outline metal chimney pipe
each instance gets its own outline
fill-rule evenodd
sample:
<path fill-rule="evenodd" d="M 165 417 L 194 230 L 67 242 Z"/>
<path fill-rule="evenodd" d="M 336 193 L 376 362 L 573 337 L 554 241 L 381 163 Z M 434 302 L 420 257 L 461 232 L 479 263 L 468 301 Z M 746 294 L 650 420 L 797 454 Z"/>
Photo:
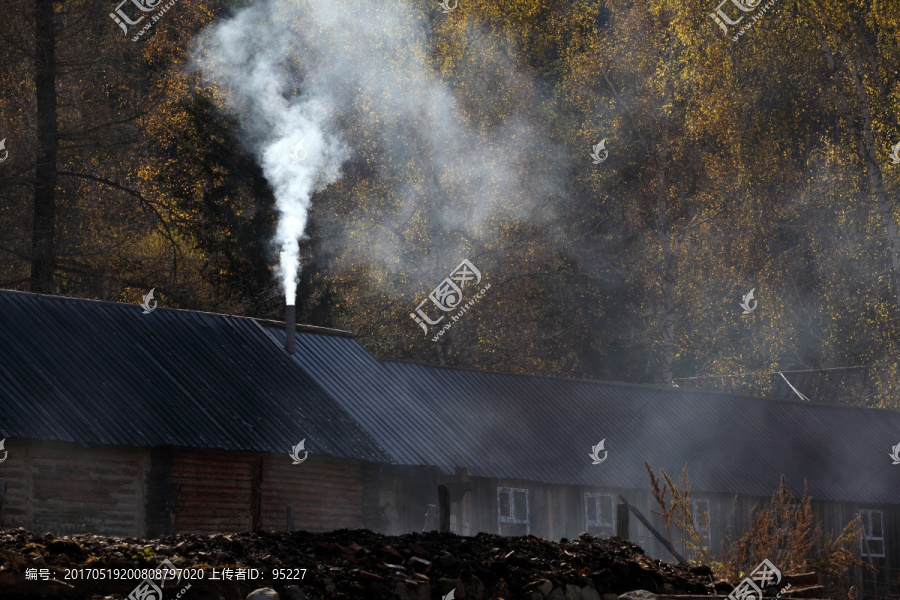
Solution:
<path fill-rule="evenodd" d="M 286 336 L 285 349 L 289 354 L 293 354 L 295 351 L 296 323 L 296 305 L 286 305 Z"/>

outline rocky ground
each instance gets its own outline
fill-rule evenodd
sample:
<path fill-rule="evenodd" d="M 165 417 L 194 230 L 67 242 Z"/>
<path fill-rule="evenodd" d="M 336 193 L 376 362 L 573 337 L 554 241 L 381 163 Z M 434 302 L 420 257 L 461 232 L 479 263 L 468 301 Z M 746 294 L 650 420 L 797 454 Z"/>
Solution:
<path fill-rule="evenodd" d="M 733 587 L 723 581 L 714 586 L 708 567 L 672 566 L 646 557 L 640 547 L 620 538 L 599 539 L 584 534 L 578 539 L 554 543 L 531 537 L 504 537 L 483 533 L 471 538 L 433 532 L 388 537 L 365 530 L 341 530 L 325 533 L 241 533 L 226 535 L 183 535 L 156 540 L 122 539 L 83 534 L 59 538 L 16 530 L 0 533 L 0 596 L 5 600 L 41 598 L 112 600 L 159 600 L 158 596 L 131 593 L 143 580 L 129 576 L 127 569 L 158 567 L 165 558 L 180 569 L 195 569 L 187 579 L 152 582 L 162 590 L 162 600 L 242 600 L 257 588 L 272 587 L 283 600 L 317 599 L 418 600 L 442 598 L 454 589 L 456 599 L 607 600 L 629 591 L 641 589 L 662 594 L 727 594 Z M 232 569 L 230 581 L 223 579 L 223 569 Z M 31 569 L 37 569 L 37 580 L 27 579 Z M 233 578 L 244 568 L 244 580 Z"/>

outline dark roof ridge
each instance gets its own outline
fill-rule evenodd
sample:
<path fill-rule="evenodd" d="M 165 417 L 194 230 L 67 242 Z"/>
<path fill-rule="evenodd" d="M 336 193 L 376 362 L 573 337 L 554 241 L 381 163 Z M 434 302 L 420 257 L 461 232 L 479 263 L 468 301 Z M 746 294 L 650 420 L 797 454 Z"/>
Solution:
<path fill-rule="evenodd" d="M 675 381 L 689 381 L 703 379 L 711 379 L 731 377 L 747 377 L 757 375 L 775 375 L 781 373 L 791 374 L 806 373 L 819 373 L 831 371 L 859 369 L 869 368 L 873 365 L 853 365 L 851 366 L 830 367 L 819 369 L 789 370 L 784 370 L 764 371 L 756 373 L 722 374 L 724 375 L 703 375 L 691 377 L 686 377 L 674 378 Z"/>
<path fill-rule="evenodd" d="M 379 359 L 379 361 L 412 364 L 430 368 L 464 371 L 470 372 L 551 380 L 599 385 L 616 386 L 645 389 L 684 394 L 692 394 L 696 393 L 762 401 L 799 404 L 834 409 L 847 409 L 871 411 L 876 410 L 896 415 L 896 410 L 855 406 L 836 405 L 805 401 L 793 398 L 785 398 L 757 396 L 694 388 L 669 387 L 656 384 L 643 384 L 582 378 L 569 378 L 557 376 L 533 375 L 463 367 L 433 365 L 407 359 Z"/>
<path fill-rule="evenodd" d="M 133 303 L 55 295 L 5 289 L 0 288 L 0 294 L 15 294 L 39 297 L 43 299 L 59 301 L 88 302 L 121 307 L 126 306 L 141 307 Z M 196 314 L 252 320 L 265 324 L 285 328 L 286 322 L 243 315 L 238 315 L 172 307 L 159 306 L 153 310 L 189 312 Z M 297 331 L 347 337 L 355 337 L 354 333 L 349 331 L 318 326 L 301 324 L 297 323 Z"/>
<path fill-rule="evenodd" d="M 356 338 L 355 334 L 351 331 L 312 325 L 307 325 L 298 323 L 296 327 L 296 332 L 302 332 L 329 335 L 333 335 L 341 337 Z M 274 326 L 283 329 L 286 327 L 286 322 L 261 318 L 249 317 L 241 317 L 252 319 L 257 322 L 264 325 Z"/>

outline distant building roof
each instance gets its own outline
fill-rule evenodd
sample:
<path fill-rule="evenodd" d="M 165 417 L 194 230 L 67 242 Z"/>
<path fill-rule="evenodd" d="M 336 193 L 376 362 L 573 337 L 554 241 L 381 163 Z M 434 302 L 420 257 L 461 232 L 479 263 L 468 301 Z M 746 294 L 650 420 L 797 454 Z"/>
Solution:
<path fill-rule="evenodd" d="M 83 446 L 126 445 L 139 447 L 172 446 L 286 453 L 304 437 L 309 453 L 373 461 L 390 460 L 371 437 L 338 404 L 276 346 L 253 319 L 158 307 L 146 315 L 138 305 L 0 291 L 0 436 L 79 443 Z"/>
<path fill-rule="evenodd" d="M 451 474 L 456 466 L 467 466 L 473 475 L 556 483 L 643 489 L 650 487 L 643 461 L 678 478 L 684 464 L 688 465 L 694 490 L 770 497 L 784 473 L 793 492 L 800 494 L 807 479 L 812 496 L 821 499 L 896 503 L 900 489 L 889 454 L 892 446 L 900 442 L 900 413 L 884 410 L 839 407 L 697 390 L 506 374 L 376 359 L 354 339 L 298 333 L 295 360 L 326 390 L 401 464 L 432 464 Z M 608 457 L 596 466 L 589 457 L 591 448 L 604 439 Z M 280 344 L 284 341 L 284 330 L 276 326 L 267 329 Z"/>
<path fill-rule="evenodd" d="M 714 390 L 775 398 L 798 399 L 827 404 L 859 406 L 871 406 L 874 395 L 868 366 L 859 366 L 812 370 L 782 371 L 762 374 L 711 376 L 678 379 L 674 381 L 679 387 L 686 388 Z"/>
<path fill-rule="evenodd" d="M 404 443 L 430 452 L 432 462 L 446 468 L 454 464 L 471 466 L 477 474 L 552 482 L 644 489 L 650 485 L 643 461 L 678 478 L 683 465 L 688 465 L 693 490 L 770 497 L 784 474 L 792 491 L 801 494 L 806 479 L 812 497 L 824 500 L 898 503 L 900 484 L 888 453 L 900 440 L 900 412 L 813 404 L 807 402 L 757 398 L 704 391 L 514 375 L 432 367 L 413 363 L 384 361 L 392 379 L 407 390 L 407 410 L 432 426 L 410 428 Z M 604 438 L 608 457 L 600 465 L 591 464 L 590 449 Z M 465 452 L 477 459 L 466 461 Z"/>

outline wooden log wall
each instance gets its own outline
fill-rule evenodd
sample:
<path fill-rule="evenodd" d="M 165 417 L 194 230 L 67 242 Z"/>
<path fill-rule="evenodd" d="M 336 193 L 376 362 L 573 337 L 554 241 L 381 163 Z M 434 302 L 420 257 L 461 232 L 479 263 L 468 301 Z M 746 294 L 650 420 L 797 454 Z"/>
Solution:
<path fill-rule="evenodd" d="M 173 449 L 171 470 L 165 480 L 169 484 L 179 483 L 181 487 L 175 507 L 175 528 L 178 533 L 208 533 L 251 530 L 251 473 L 256 454 L 247 452 L 187 449 Z M 153 498 L 154 503 L 162 502 L 163 498 Z"/>
<path fill-rule="evenodd" d="M 107 535 L 140 536 L 145 533 L 144 510 L 145 492 L 144 479 L 149 467 L 149 453 L 142 449 L 113 447 L 85 449 L 75 444 L 40 442 L 7 439 L 5 446 L 9 453 L 6 461 L 0 464 L 0 479 L 6 483 L 2 509 L 3 527 L 22 527 L 41 532 L 50 532 L 60 535 L 83 532 L 91 532 Z"/>
<path fill-rule="evenodd" d="M 342 528 L 360 528 L 364 526 L 363 507 L 362 463 L 356 461 L 310 455 L 306 461 L 295 466 L 287 455 L 265 455 L 262 463 L 260 508 L 262 530 L 286 531 L 286 506 L 293 506 L 294 530 L 325 531 Z"/>
<path fill-rule="evenodd" d="M 181 486 L 177 496 L 175 526 L 177 531 L 205 533 L 250 530 L 287 531 L 287 506 L 293 506 L 293 530 L 323 531 L 346 527 L 357 528 L 363 526 L 362 507 L 362 470 L 360 462 L 312 455 L 303 463 L 294 466 L 288 456 L 245 452 L 175 449 L 172 455 L 171 471 L 166 479 L 167 485 L 177 484 Z"/>
<path fill-rule="evenodd" d="M 289 456 L 244 452 L 174 448 L 141 449 L 122 447 L 84 449 L 72 444 L 6 440 L 9 456 L 0 466 L 0 489 L 3 495 L 0 504 L 0 528 L 22 527 L 60 535 L 85 532 L 134 537 L 160 536 L 175 533 L 208 533 L 255 530 L 287 530 L 286 508 L 293 505 L 294 529 L 322 531 L 346 527 L 363 527 L 363 462 L 312 455 L 301 465 L 292 465 Z M 369 492 L 369 504 L 378 502 L 378 490 Z M 378 513 L 377 506 L 368 506 L 370 516 Z M 377 471 L 369 479 L 374 484 L 378 479 Z"/>

